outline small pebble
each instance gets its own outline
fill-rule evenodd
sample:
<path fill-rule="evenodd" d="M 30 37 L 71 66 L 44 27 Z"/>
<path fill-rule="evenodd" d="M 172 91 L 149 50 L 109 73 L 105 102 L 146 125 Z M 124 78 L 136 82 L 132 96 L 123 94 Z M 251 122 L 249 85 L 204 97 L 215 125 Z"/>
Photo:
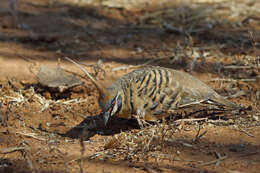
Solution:
<path fill-rule="evenodd" d="M 228 122 L 229 124 L 233 124 L 234 122 L 234 120 L 233 119 L 229 119 Z"/>
<path fill-rule="evenodd" d="M 209 122 L 208 127 L 214 127 L 214 125 L 210 123 Z"/>
<path fill-rule="evenodd" d="M 254 121 L 259 121 L 259 116 L 255 115 L 253 115 L 252 118 Z"/>

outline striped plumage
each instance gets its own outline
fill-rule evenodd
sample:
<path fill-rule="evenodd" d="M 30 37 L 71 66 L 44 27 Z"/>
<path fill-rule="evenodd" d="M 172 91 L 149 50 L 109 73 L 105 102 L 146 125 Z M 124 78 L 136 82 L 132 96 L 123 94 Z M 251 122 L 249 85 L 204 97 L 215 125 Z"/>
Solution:
<path fill-rule="evenodd" d="M 218 94 L 215 91 L 199 80 L 186 73 L 166 68 L 158 67 L 150 67 L 133 71 L 127 74 L 122 77 L 111 86 L 107 89 L 112 97 L 111 98 L 118 94 L 122 97 L 122 107 L 116 116 L 124 118 L 130 118 L 140 110 L 144 112 L 144 119 L 150 121 L 156 120 L 168 115 L 173 112 L 177 109 L 194 104 L 198 104 L 202 102 L 210 101 L 213 103 L 229 107 L 233 109 L 239 108 L 238 106 L 230 101 L 229 101 Z M 105 99 L 100 105 L 104 104 L 106 101 Z"/>
<path fill-rule="evenodd" d="M 92 78 L 85 70 L 72 60 L 68 59 L 69 60 L 81 68 L 89 77 L 99 90 L 100 93 L 99 104 L 103 112 L 105 123 L 105 125 L 110 116 L 115 116 L 123 118 L 131 118 L 135 115 L 138 114 L 143 116 L 144 120 L 153 121 L 160 119 L 181 108 L 195 104 L 206 102 L 217 105 L 225 106 L 234 109 L 239 109 L 239 106 L 228 100 L 218 94 L 204 83 L 188 74 L 183 72 L 161 67 L 149 67 L 136 70 L 127 74 L 122 77 L 111 86 L 107 88 L 105 88 Z"/>

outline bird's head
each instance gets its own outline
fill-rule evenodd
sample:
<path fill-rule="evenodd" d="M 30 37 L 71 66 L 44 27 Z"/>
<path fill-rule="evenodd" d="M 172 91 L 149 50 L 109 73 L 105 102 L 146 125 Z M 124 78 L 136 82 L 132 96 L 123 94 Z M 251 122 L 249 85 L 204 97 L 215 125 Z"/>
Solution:
<path fill-rule="evenodd" d="M 106 89 L 105 95 L 101 93 L 100 92 L 99 105 L 100 106 L 103 112 L 104 124 L 106 125 L 110 117 L 116 115 L 122 108 L 122 99 L 121 94 L 117 91 L 114 92 L 108 88 L 109 89 Z"/>

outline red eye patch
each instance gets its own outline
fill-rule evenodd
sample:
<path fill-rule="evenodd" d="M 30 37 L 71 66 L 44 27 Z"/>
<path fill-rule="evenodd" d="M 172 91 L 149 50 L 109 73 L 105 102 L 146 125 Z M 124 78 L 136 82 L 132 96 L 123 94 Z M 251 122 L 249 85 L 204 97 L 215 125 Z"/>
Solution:
<path fill-rule="evenodd" d="M 107 112 L 111 112 L 113 107 L 112 105 L 107 111 Z"/>

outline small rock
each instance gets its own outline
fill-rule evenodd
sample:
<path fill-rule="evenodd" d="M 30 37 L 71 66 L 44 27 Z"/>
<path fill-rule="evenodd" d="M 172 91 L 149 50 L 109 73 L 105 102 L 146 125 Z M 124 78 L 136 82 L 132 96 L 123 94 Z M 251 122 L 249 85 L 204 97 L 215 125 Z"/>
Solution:
<path fill-rule="evenodd" d="M 182 141 L 183 146 L 191 148 L 192 146 L 193 148 L 193 145 L 183 142 Z"/>
<path fill-rule="evenodd" d="M 37 75 L 36 76 L 38 81 L 42 86 L 46 86 L 50 88 L 58 88 L 59 92 L 61 93 L 67 89 L 78 85 L 81 85 L 82 83 L 80 80 L 73 75 L 66 74 L 62 68 L 58 66 L 59 67 L 54 68 L 44 67 L 46 66 L 41 66 L 38 71 Z"/>
<path fill-rule="evenodd" d="M 254 121 L 259 121 L 259 116 L 255 115 L 253 115 L 252 118 Z"/>
<path fill-rule="evenodd" d="M 229 119 L 228 122 L 230 124 L 234 124 L 234 120 L 233 119 Z"/>
<path fill-rule="evenodd" d="M 209 122 L 208 127 L 214 127 L 214 125 L 210 123 Z"/>
<path fill-rule="evenodd" d="M 137 47 L 136 50 L 138 53 L 142 53 L 143 51 L 144 50 L 140 47 Z"/>
<path fill-rule="evenodd" d="M 55 142 L 55 140 L 51 140 L 53 139 L 49 140 L 49 144 L 54 144 Z"/>

